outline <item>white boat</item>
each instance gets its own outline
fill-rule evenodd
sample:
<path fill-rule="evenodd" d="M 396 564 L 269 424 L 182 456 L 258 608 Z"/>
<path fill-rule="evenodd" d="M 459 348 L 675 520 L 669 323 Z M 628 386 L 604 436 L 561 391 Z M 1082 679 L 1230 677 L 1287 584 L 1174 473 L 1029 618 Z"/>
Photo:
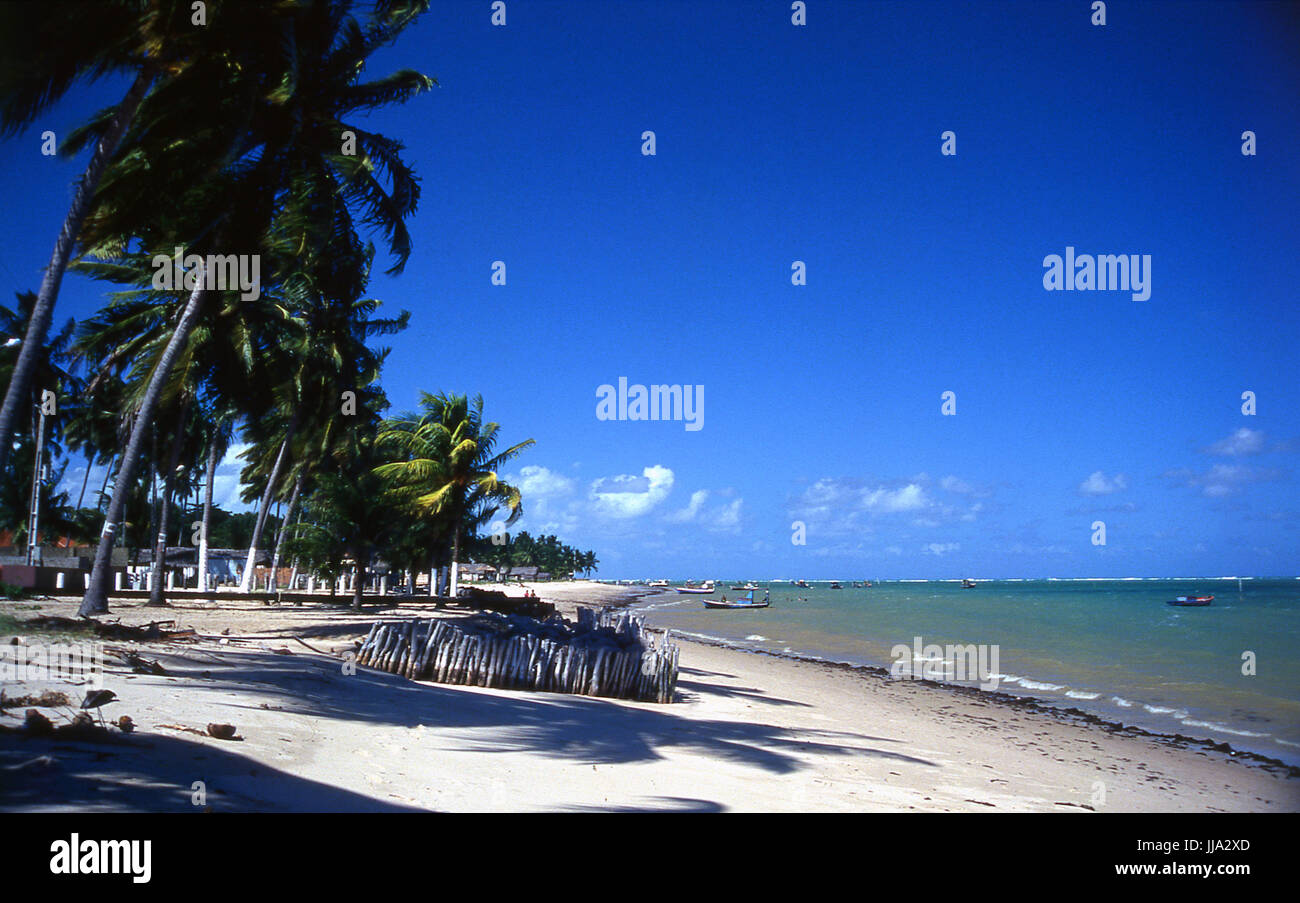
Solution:
<path fill-rule="evenodd" d="M 688 581 L 686 585 L 674 589 L 678 594 L 712 594 L 715 590 L 714 581 L 706 581 L 701 585 L 696 585 Z"/>
<path fill-rule="evenodd" d="M 650 581 L 646 584 L 650 587 L 661 588 L 669 588 L 669 582 L 665 579 L 659 579 Z"/>

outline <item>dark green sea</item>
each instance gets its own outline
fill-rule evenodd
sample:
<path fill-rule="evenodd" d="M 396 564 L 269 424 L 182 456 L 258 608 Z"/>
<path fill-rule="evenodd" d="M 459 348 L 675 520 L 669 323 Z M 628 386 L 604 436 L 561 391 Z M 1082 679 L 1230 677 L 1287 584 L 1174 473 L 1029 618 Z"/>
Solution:
<path fill-rule="evenodd" d="M 897 645 L 969 645 L 997 646 L 996 689 L 1155 731 L 1210 739 L 1300 765 L 1300 578 L 1231 578 L 1199 579 L 1061 580 L 981 581 L 973 590 L 953 581 L 878 582 L 868 588 L 855 588 L 846 580 L 838 591 L 819 581 L 804 589 L 787 582 L 759 582 L 758 600 L 769 590 L 773 607 L 749 611 L 706 610 L 699 595 L 649 596 L 638 605 L 652 624 L 746 648 L 855 664 L 888 667 L 909 655 L 891 655 Z M 1211 595 L 1217 597 L 1209 608 L 1179 608 L 1164 604 L 1178 595 Z M 953 679 L 953 655 L 942 654 L 932 667 Z M 730 582 L 719 581 L 713 598 L 739 596 Z M 1245 653 L 1253 653 L 1254 675 L 1243 674 Z"/>

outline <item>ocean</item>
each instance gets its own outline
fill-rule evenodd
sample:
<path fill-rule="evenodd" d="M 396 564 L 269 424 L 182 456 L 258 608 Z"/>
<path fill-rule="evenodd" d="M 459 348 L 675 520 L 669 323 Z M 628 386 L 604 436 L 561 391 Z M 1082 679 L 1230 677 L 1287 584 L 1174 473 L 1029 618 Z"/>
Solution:
<path fill-rule="evenodd" d="M 922 667 L 918 659 L 931 659 L 930 674 L 973 686 L 996 678 L 996 689 L 1150 730 L 1210 739 L 1300 766 L 1300 578 L 1231 578 L 1199 579 L 1051 580 L 989 580 L 965 590 L 959 581 L 885 581 L 863 588 L 831 589 L 825 580 L 803 588 L 784 581 L 758 582 L 757 600 L 770 591 L 772 607 L 753 611 L 707 610 L 698 595 L 658 594 L 636 604 L 651 625 L 740 647 L 858 665 Z M 979 674 L 954 670 L 967 659 L 949 646 L 983 645 L 989 668 Z M 1164 604 L 1178 595 L 1216 595 L 1209 608 L 1179 608 Z M 713 598 L 742 596 L 730 588 L 745 581 L 718 582 Z"/>

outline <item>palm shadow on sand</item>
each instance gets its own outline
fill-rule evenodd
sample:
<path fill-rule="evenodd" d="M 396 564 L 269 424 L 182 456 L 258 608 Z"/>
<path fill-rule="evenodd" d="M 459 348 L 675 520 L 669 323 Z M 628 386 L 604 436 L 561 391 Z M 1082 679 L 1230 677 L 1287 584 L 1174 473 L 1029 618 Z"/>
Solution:
<path fill-rule="evenodd" d="M 6 731 L 0 734 L 0 811 L 41 811 L 48 808 L 94 812 L 202 812 L 209 807 L 212 811 L 383 812 L 420 811 L 293 775 L 240 755 L 237 743 L 215 745 L 161 733 L 109 734 L 104 742 L 71 741 L 30 737 Z M 201 780 L 206 798 L 196 806 L 193 784 Z"/>
<path fill-rule="evenodd" d="M 793 729 L 763 722 L 757 710 L 752 722 L 685 717 L 678 706 L 623 702 L 564 694 L 517 692 L 491 694 L 455 686 L 417 682 L 361 667 L 351 676 L 342 673 L 341 662 L 316 655 L 277 655 L 240 650 L 221 653 L 224 666 L 204 668 L 193 661 L 175 660 L 173 673 L 208 671 L 211 676 L 194 681 L 192 692 L 242 693 L 248 708 L 268 707 L 297 715 L 366 724 L 434 728 L 429 740 L 443 748 L 485 752 L 534 752 L 588 765 L 650 762 L 663 758 L 662 748 L 678 748 L 730 762 L 761 768 L 775 774 L 792 774 L 804 766 L 800 755 L 810 753 L 882 758 L 906 764 L 937 767 L 937 763 L 886 748 L 900 740 L 840 731 Z M 697 694 L 734 694 L 780 705 L 799 704 L 770 699 L 755 688 L 730 689 L 701 683 L 691 688 Z"/>

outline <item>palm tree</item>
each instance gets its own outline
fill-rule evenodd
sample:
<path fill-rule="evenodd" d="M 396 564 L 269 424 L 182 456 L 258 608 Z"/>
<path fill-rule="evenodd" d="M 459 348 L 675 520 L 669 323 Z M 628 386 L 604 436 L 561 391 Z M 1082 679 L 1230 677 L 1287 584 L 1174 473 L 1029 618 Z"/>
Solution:
<path fill-rule="evenodd" d="M 305 503 L 306 522 L 292 529 L 297 537 L 289 543 L 289 548 L 306 557 L 309 564 L 332 577 L 339 575 L 338 565 L 345 558 L 352 558 L 354 570 L 353 609 L 360 610 L 367 570 L 374 553 L 385 545 L 395 526 L 393 513 L 384 502 L 384 481 L 376 472 L 375 440 L 358 431 L 345 460 L 332 460 L 329 466 L 317 475 L 317 485 Z"/>
<path fill-rule="evenodd" d="M 357 83 L 365 58 L 395 37 L 426 5 L 383 1 L 365 25 L 358 23 L 344 4 L 316 4 L 307 8 L 249 5 L 281 18 L 268 36 L 255 31 L 204 61 L 215 68 L 203 84 L 191 65 L 186 79 L 174 79 L 156 110 L 147 102 L 140 118 L 159 127 L 127 136 L 132 151 L 117 171 L 106 201 L 97 206 L 91 247 L 120 256 L 131 239 L 145 233 L 140 243 L 146 249 L 188 244 L 191 251 L 249 252 L 261 256 L 266 284 L 317 290 L 313 280 L 328 287 L 328 297 L 356 297 L 364 286 L 354 214 L 383 232 L 396 261 L 390 272 L 400 271 L 411 249 L 402 219 L 414 211 L 419 185 L 397 155 L 401 144 L 344 124 L 339 116 L 413 96 L 434 84 L 429 78 L 407 70 L 375 83 Z M 116 484 L 129 485 L 146 427 L 171 368 L 197 322 L 208 293 L 201 284 L 191 292 L 150 378 Z M 81 612 L 85 615 L 107 611 L 107 562 L 122 509 L 114 494 Z M 187 227 L 144 228 L 140 212 L 141 198 L 155 197 L 163 181 L 173 185 L 167 201 Z M 167 104 L 186 99 L 186 87 L 212 102 L 198 105 L 206 121 L 180 127 Z M 352 129 L 365 158 L 340 154 L 339 134 Z M 165 167 L 165 179 L 142 161 L 164 153 L 183 164 Z M 394 183 L 390 193 L 377 177 L 385 172 Z M 242 236 L 253 245 L 240 248 L 231 236 Z"/>
<path fill-rule="evenodd" d="M 377 382 L 386 350 L 372 351 L 365 342 L 375 335 L 392 335 L 406 327 L 410 314 L 404 310 L 395 318 L 372 319 L 380 303 L 369 299 L 350 303 L 316 303 L 301 314 L 295 331 L 289 332 L 277 343 L 278 353 L 286 358 L 280 369 L 291 376 L 278 388 L 280 416 L 266 419 L 276 425 L 267 437 L 276 441 L 261 443 L 261 461 L 256 447 L 250 450 L 251 463 L 244 473 L 245 483 L 255 487 L 259 473 L 267 473 L 259 507 L 259 513 L 240 590 L 248 592 L 269 509 L 291 448 L 297 453 L 292 456 L 306 466 L 317 463 L 344 435 L 366 425 L 366 417 L 378 419 L 373 390 L 368 398 L 366 389 Z M 345 413 L 341 404 L 345 390 L 353 393 L 356 409 Z M 270 448 L 277 448 L 269 473 L 265 468 Z M 296 469 L 301 477 L 304 466 Z"/>
<path fill-rule="evenodd" d="M 0 123 L 0 137 L 22 132 L 82 78 L 95 78 L 114 73 L 134 73 L 134 80 L 121 102 L 109 113 L 100 117 L 104 124 L 90 161 L 76 185 L 73 198 L 53 250 L 0 411 L 0 472 L 5 468 L 14 421 L 33 376 L 37 353 L 48 331 L 60 286 L 102 176 L 155 79 L 168 77 L 186 68 L 185 60 L 194 54 L 201 29 L 190 28 L 191 6 L 182 0 L 152 0 L 145 4 L 125 2 L 25 0 L 0 6 Z"/>
<path fill-rule="evenodd" d="M 392 483 L 388 495 L 417 516 L 443 515 L 453 524 L 450 593 L 454 598 L 458 590 L 458 566 L 466 516 L 485 523 L 503 506 L 511 512 L 508 523 L 513 523 L 523 512 L 520 491 L 500 478 L 497 469 L 536 443 L 531 438 L 496 454 L 499 424 L 482 421 L 483 399 L 478 395 L 471 401 L 464 395 L 430 394 L 421 394 L 421 412 L 386 422 L 378 437 L 381 447 L 392 452 L 398 459 L 378 467 L 375 472 Z"/>
<path fill-rule="evenodd" d="M 218 462 L 224 455 L 232 440 L 233 416 L 214 405 L 206 437 L 207 451 L 198 557 L 197 588 L 202 591 L 208 589 L 208 566 L 213 504 L 215 474 Z"/>

